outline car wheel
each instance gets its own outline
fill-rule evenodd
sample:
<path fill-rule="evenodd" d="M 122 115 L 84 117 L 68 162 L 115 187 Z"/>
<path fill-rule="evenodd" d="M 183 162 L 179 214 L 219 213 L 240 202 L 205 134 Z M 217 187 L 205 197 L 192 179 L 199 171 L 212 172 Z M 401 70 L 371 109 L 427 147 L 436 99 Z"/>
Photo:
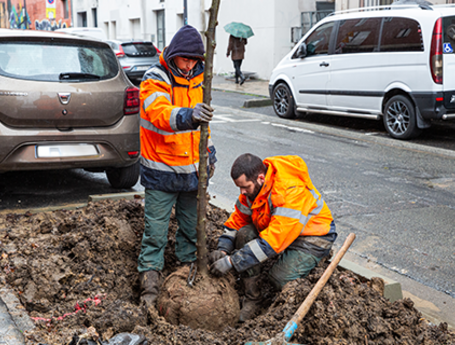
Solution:
<path fill-rule="evenodd" d="M 119 189 L 126 188 L 130 188 L 136 184 L 138 180 L 140 172 L 140 163 L 138 162 L 130 166 L 118 168 L 110 168 L 106 170 L 106 175 L 110 184 L 114 188 Z"/>
<path fill-rule="evenodd" d="M 291 119 L 296 117 L 294 109 L 295 105 L 293 96 L 288 86 L 284 83 L 280 83 L 274 88 L 273 93 L 273 107 L 275 112 L 279 117 L 284 118 Z"/>
<path fill-rule="evenodd" d="M 423 131 L 417 127 L 416 115 L 415 108 L 411 101 L 406 97 L 402 95 L 395 95 L 386 104 L 384 111 L 383 121 L 386 129 L 390 136 L 397 139 L 410 139 L 418 136 Z"/>

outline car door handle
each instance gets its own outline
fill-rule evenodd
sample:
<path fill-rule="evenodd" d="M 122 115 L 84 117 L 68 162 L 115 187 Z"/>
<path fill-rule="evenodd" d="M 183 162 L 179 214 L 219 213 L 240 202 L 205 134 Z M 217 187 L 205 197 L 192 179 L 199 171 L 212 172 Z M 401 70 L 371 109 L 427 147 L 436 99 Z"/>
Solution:
<path fill-rule="evenodd" d="M 329 63 L 328 63 L 324 61 L 325 62 L 320 63 L 320 65 L 318 66 L 324 67 L 328 67 L 329 65 Z"/>

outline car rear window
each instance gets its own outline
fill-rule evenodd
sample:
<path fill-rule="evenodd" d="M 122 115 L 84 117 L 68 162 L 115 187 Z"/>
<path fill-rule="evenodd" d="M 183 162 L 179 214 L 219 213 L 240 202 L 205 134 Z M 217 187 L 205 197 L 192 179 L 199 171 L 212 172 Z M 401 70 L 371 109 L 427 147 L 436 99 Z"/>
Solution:
<path fill-rule="evenodd" d="M 58 82 L 66 81 L 77 82 L 84 82 L 92 80 L 103 80 L 115 77 L 118 73 L 119 69 L 116 57 L 110 48 L 107 46 L 85 44 L 76 44 L 51 42 L 47 43 L 31 41 L 25 41 L 17 42 L 8 41 L 4 42 L 0 42 L 0 75 L 14 78 L 41 81 Z"/>
<path fill-rule="evenodd" d="M 125 54 L 129 56 L 149 56 L 153 57 L 158 53 L 152 43 L 143 42 L 139 43 L 132 42 L 134 43 L 123 43 L 122 46 Z"/>
<path fill-rule="evenodd" d="M 420 25 L 418 22 L 412 19 L 397 17 L 388 17 L 383 20 L 382 36 L 380 46 L 380 52 L 392 52 L 415 51 L 423 51 L 423 43 Z"/>

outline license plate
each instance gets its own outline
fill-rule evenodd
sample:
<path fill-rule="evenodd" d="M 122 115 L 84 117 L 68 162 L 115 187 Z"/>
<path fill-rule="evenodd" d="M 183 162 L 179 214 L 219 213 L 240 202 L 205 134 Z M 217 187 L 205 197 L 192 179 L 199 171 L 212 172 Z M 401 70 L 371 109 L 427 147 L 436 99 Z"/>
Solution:
<path fill-rule="evenodd" d="M 86 144 L 76 144 L 72 145 L 71 144 L 67 145 L 36 145 L 36 154 L 37 158 L 55 158 L 78 157 L 83 157 L 94 156 L 98 155 L 98 151 L 94 145 Z"/>
<path fill-rule="evenodd" d="M 145 71 L 150 67 L 148 66 L 138 66 L 133 69 L 136 71 Z"/>

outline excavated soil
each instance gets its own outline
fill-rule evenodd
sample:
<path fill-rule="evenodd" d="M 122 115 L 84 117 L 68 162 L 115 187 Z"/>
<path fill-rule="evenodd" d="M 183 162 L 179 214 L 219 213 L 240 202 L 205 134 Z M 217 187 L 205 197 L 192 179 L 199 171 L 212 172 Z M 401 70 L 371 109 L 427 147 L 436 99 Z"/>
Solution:
<path fill-rule="evenodd" d="M 0 216 L 0 284 L 11 286 L 37 326 L 33 331 L 25 332 L 27 344 L 69 344 L 75 335 L 85 338 L 80 344 L 99 335 L 99 341 L 110 339 L 117 333 L 126 332 L 144 335 L 149 344 L 219 344 L 243 344 L 247 341 L 265 341 L 280 333 L 322 274 L 328 262 L 321 262 L 306 279 L 300 279 L 287 284 L 281 293 L 274 294 L 264 276 L 262 285 L 265 296 L 262 315 L 241 325 L 227 326 L 223 331 L 217 332 L 200 329 L 195 330 L 183 325 L 175 326 L 161 318 L 150 320 L 139 304 L 138 274 L 136 268 L 143 228 L 143 201 L 138 199 L 130 201 L 106 201 L 90 204 L 85 208 L 74 210 L 64 210 L 35 214 L 12 214 Z M 408 298 L 392 304 L 381 296 L 382 280 L 361 281 L 353 272 L 336 269 L 292 338 L 292 343 L 309 344 L 426 344 L 455 344 L 455 334 L 447 329 L 447 324 L 433 325 L 426 322 Z M 223 210 L 209 207 L 207 214 L 207 242 L 210 250 L 215 249 L 217 237 L 222 233 L 222 225 L 229 215 Z M 172 215 L 169 234 L 169 243 L 165 253 L 166 264 L 162 275 L 168 276 L 182 267 L 173 253 L 176 222 Z M 242 293 L 237 276 L 232 277 L 241 299 Z M 265 273 L 273 262 L 268 262 Z"/>

